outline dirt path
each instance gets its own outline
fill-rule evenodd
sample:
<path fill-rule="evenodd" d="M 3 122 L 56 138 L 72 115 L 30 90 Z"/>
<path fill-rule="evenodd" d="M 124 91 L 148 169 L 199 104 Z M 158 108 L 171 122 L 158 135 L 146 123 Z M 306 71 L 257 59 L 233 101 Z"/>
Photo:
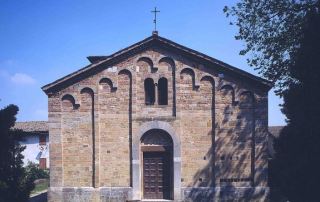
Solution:
<path fill-rule="evenodd" d="M 29 202 L 47 202 L 47 190 L 33 195 L 31 196 L 30 197 Z"/>

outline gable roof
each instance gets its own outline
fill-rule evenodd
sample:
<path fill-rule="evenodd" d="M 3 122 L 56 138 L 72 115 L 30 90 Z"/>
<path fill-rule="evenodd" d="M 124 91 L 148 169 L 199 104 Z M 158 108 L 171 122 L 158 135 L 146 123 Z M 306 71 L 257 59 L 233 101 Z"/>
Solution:
<path fill-rule="evenodd" d="M 283 126 L 269 126 L 269 131 L 272 136 L 276 138 L 279 137 L 280 134 L 282 129 L 285 127 Z"/>
<path fill-rule="evenodd" d="M 16 122 L 13 128 L 14 129 L 22 130 L 24 134 L 48 134 L 48 129 L 49 129 L 47 121 L 28 121 L 24 122 Z"/>
<path fill-rule="evenodd" d="M 70 85 L 77 82 L 86 77 L 100 71 L 108 65 L 112 65 L 121 60 L 128 57 L 140 52 L 152 46 L 158 46 L 167 49 L 180 52 L 178 53 L 187 56 L 193 57 L 194 60 L 197 60 L 202 63 L 214 65 L 222 73 L 229 73 L 237 75 L 247 79 L 263 87 L 268 90 L 272 87 L 272 83 L 262 78 L 256 76 L 237 68 L 204 54 L 181 45 L 174 42 L 165 38 L 161 37 L 156 34 L 154 34 L 147 38 L 128 47 L 118 51 L 108 56 L 89 56 L 87 57 L 91 64 L 80 69 L 57 80 L 42 87 L 42 90 L 47 94 L 59 91 L 63 86 Z"/>

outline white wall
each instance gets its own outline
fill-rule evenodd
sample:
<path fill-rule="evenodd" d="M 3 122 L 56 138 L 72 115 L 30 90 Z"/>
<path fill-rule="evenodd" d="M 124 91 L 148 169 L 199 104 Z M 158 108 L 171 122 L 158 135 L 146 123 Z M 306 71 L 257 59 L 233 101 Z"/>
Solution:
<path fill-rule="evenodd" d="M 39 146 L 39 135 L 35 135 L 29 134 L 27 136 L 26 134 L 21 142 L 20 140 L 20 144 L 23 146 L 26 146 L 26 148 L 22 153 L 24 156 L 24 160 L 23 158 L 24 165 L 27 165 L 28 161 L 30 161 L 39 164 L 39 159 L 42 158 L 46 158 L 46 164 L 48 169 L 49 167 L 49 137 L 50 136 L 46 135 L 46 146 L 42 153 Z"/>

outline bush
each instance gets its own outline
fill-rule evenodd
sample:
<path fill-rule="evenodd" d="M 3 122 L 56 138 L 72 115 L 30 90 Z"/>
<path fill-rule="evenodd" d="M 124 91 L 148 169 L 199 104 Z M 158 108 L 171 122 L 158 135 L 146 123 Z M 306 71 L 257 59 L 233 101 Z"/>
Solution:
<path fill-rule="evenodd" d="M 38 179 L 45 179 L 43 178 L 48 179 L 49 177 L 49 171 L 47 170 L 41 169 L 39 168 L 39 164 L 34 163 L 29 161 L 26 167 L 25 167 L 28 178 L 29 177 L 34 181 Z"/>
<path fill-rule="evenodd" d="M 19 145 L 19 140 L 21 137 L 21 131 L 16 130 L 12 130 L 13 125 L 14 126 L 16 119 L 15 117 L 18 111 L 18 107 L 14 105 L 10 105 L 0 110 L 0 202 L 24 202 L 28 201 L 30 192 L 34 188 L 34 184 L 32 179 L 28 176 L 27 176 L 25 168 L 23 166 L 23 158 L 22 151 L 26 148 Z"/>

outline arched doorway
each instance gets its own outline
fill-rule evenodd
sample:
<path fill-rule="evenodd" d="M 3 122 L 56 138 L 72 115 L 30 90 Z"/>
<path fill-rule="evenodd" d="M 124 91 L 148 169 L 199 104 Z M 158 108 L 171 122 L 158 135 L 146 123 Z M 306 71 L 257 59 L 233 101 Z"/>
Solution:
<path fill-rule="evenodd" d="M 141 138 L 140 146 L 142 165 L 142 190 L 144 199 L 173 199 L 173 141 L 170 135 L 166 131 L 159 129 L 151 129 L 145 133 Z"/>

